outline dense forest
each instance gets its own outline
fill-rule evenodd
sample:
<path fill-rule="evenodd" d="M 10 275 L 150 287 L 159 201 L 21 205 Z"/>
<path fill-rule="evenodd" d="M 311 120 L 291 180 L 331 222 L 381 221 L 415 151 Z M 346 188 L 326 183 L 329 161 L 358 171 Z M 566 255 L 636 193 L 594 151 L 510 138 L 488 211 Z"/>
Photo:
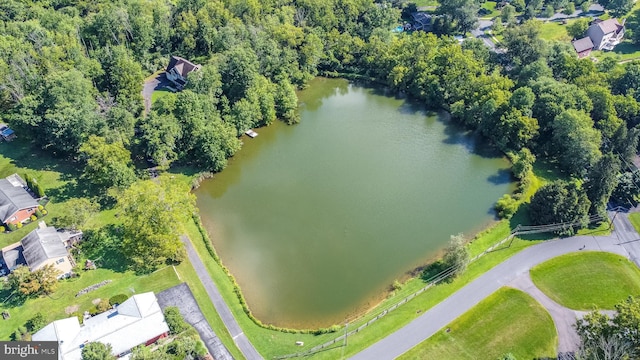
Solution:
<path fill-rule="evenodd" d="M 202 171 L 221 171 L 241 145 L 238 136 L 248 128 L 268 125 L 277 119 L 292 124 L 298 122 L 296 90 L 316 76 L 356 76 L 380 82 L 394 90 L 424 102 L 427 106 L 450 111 L 453 120 L 480 134 L 512 159 L 515 174 L 525 185 L 536 157 L 558 167 L 568 179 L 543 188 L 532 200 L 533 222 L 578 222 L 603 211 L 611 195 L 620 204 L 636 203 L 640 179 L 628 165 L 637 151 L 640 116 L 640 62 L 620 65 L 609 59 L 598 63 L 578 59 L 569 43 L 549 43 L 540 38 L 539 22 L 523 18 L 505 25 L 501 52 L 490 52 L 479 39 L 468 39 L 461 44 L 449 35 L 474 28 L 476 19 L 460 10 L 477 7 L 477 0 L 444 2 L 437 10 L 438 35 L 424 32 L 392 33 L 412 4 L 369 0 L 51 0 L 31 1 L 7 0 L 0 2 L 0 104 L 2 120 L 56 156 L 77 161 L 85 167 L 85 174 L 102 194 L 111 188 L 125 189 L 137 178 L 133 166 L 148 161 L 164 169 L 177 164 L 192 166 Z M 141 94 L 144 78 L 166 66 L 172 54 L 203 64 L 202 70 L 190 74 L 186 88 L 174 96 L 160 97 L 146 115 Z M 512 5 L 540 11 L 545 3 L 539 0 L 514 0 Z M 507 198 L 500 205 L 502 214 L 509 216 L 513 199 Z M 547 6 L 570 6 L 568 1 L 552 0 Z"/>

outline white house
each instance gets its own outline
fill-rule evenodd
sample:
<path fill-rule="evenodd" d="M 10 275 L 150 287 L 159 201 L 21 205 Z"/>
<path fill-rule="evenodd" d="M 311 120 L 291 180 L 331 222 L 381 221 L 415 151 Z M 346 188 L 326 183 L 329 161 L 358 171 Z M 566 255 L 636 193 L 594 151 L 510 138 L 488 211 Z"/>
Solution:
<path fill-rule="evenodd" d="M 625 32 L 624 21 L 621 25 L 616 18 L 612 18 L 604 21 L 596 19 L 587 30 L 587 35 L 591 40 L 594 46 L 593 49 L 598 50 L 613 50 L 614 47 L 621 42 Z"/>
<path fill-rule="evenodd" d="M 106 344 L 111 344 L 113 355 L 119 357 L 125 356 L 135 347 L 142 344 L 149 345 L 168 335 L 169 329 L 154 292 L 148 292 L 135 295 L 113 309 L 85 320 L 83 325 L 79 324 L 77 317 L 72 317 L 52 322 L 33 335 L 31 341 L 57 341 L 59 345 L 58 360 L 82 360 L 81 352 L 83 347 L 89 342 L 100 342 Z"/>

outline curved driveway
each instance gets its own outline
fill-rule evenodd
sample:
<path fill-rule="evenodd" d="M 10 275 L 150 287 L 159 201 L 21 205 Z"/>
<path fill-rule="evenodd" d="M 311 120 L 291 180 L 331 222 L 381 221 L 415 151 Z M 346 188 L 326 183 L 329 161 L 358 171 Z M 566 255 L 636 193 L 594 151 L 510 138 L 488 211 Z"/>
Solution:
<path fill-rule="evenodd" d="M 634 260 L 638 263 L 639 258 L 636 249 L 640 252 L 640 243 L 638 235 L 629 224 L 625 214 L 620 213 L 615 220 L 616 230 L 609 236 L 579 236 L 548 241 L 530 247 L 518 253 L 490 270 L 417 318 L 407 325 L 352 357 L 357 360 L 380 359 L 394 359 L 433 335 L 448 324 L 469 310 L 479 302 L 503 286 L 507 285 L 534 266 L 557 256 L 578 251 L 604 251 L 618 254 Z"/>

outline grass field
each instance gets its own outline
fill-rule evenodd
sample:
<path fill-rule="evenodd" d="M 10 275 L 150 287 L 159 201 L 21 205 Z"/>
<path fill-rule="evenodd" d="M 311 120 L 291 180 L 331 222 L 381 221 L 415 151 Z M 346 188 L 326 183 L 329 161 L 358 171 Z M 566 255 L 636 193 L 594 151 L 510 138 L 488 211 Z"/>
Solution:
<path fill-rule="evenodd" d="M 567 25 L 563 25 L 562 23 L 549 21 L 541 24 L 540 29 L 540 38 L 550 41 L 570 41 L 571 39 L 567 31 Z M 569 24 L 573 21 L 569 20 Z"/>
<path fill-rule="evenodd" d="M 486 2 L 482 4 L 481 8 L 489 11 L 490 13 L 485 14 L 481 16 L 480 17 L 484 19 L 490 19 L 500 15 L 501 11 L 496 9 L 497 2 L 493 1 L 486 1 Z"/>
<path fill-rule="evenodd" d="M 57 290 L 51 295 L 28 300 L 23 303 L 14 304 L 10 301 L 4 302 L 9 294 L 5 291 L 0 292 L 0 296 L 3 301 L 0 305 L 0 311 L 7 311 L 11 315 L 11 319 L 3 320 L 0 329 L 0 339 L 7 340 L 14 331 L 40 311 L 45 317 L 47 322 L 72 316 L 71 312 L 81 314 L 85 311 L 89 311 L 93 306 L 92 301 L 96 299 L 108 299 L 117 294 L 125 294 L 129 296 L 138 293 L 152 291 L 158 292 L 181 283 L 172 267 L 166 267 L 156 272 L 143 276 L 137 276 L 131 272 L 119 272 L 108 269 L 100 269 L 83 272 L 80 277 L 66 280 L 60 282 Z M 104 280 L 111 280 L 112 282 L 92 292 L 76 297 L 78 291 L 89 286 L 99 283 Z M 65 312 L 68 307 L 78 307 L 73 311 Z"/>
<path fill-rule="evenodd" d="M 169 96 L 175 96 L 173 92 L 172 92 L 167 89 L 162 89 L 158 90 L 156 90 L 152 93 L 151 100 L 152 105 L 157 99 Z"/>
<path fill-rule="evenodd" d="M 624 300 L 630 295 L 640 295 L 640 271 L 635 265 L 625 258 L 614 254 L 599 252 L 583 252 L 564 255 L 550 260 L 531 269 L 531 277 L 536 286 L 554 301 L 568 308 L 577 310 L 608 309 L 613 309 L 614 305 Z"/>
<path fill-rule="evenodd" d="M 627 40 L 628 41 L 624 41 L 615 47 L 613 51 L 593 51 L 590 56 L 594 57 L 600 60 L 607 58 L 613 58 L 618 61 L 622 61 L 640 59 L 640 46 L 634 44 Z"/>
<path fill-rule="evenodd" d="M 506 353 L 511 353 L 518 359 L 556 358 L 556 351 L 557 337 L 554 325 L 550 316 L 543 307 L 532 298 L 523 292 L 509 288 L 502 288 L 492 295 L 488 297 L 448 326 L 451 331 L 441 330 L 430 338 L 403 355 L 400 359 L 480 359 L 494 360 Z"/>
<path fill-rule="evenodd" d="M 640 233 L 640 213 L 634 212 L 636 213 L 630 213 L 628 216 L 629 220 L 637 232 Z"/>

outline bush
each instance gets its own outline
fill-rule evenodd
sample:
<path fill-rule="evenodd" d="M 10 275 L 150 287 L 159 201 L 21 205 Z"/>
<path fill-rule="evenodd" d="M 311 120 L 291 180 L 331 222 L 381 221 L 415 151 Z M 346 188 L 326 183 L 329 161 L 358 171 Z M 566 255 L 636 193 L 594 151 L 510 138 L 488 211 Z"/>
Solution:
<path fill-rule="evenodd" d="M 111 306 L 121 304 L 128 299 L 128 296 L 125 294 L 117 294 L 109 299 L 109 303 Z"/>
<path fill-rule="evenodd" d="M 43 217 L 43 213 L 39 210 L 35 210 L 37 211 L 33 214 L 38 218 L 39 218 Z"/>
<path fill-rule="evenodd" d="M 23 226 L 24 225 L 20 222 L 19 221 L 16 225 L 17 230 L 18 229 L 21 229 Z"/>
<path fill-rule="evenodd" d="M 499 217 L 503 219 L 510 219 L 517 210 L 518 208 L 518 202 L 508 194 L 505 194 L 497 201 L 494 207 L 497 212 Z"/>
<path fill-rule="evenodd" d="M 43 314 L 39 312 L 33 317 L 27 321 L 26 326 L 28 330 L 32 333 L 36 332 L 43 328 L 47 323 L 45 318 Z"/>
<path fill-rule="evenodd" d="M 37 220 L 37 216 L 34 214 L 35 215 L 31 215 L 30 218 L 31 221 L 35 221 Z"/>
<path fill-rule="evenodd" d="M 38 205 L 38 210 L 41 211 L 45 208 L 41 205 Z"/>
<path fill-rule="evenodd" d="M 110 309 L 111 307 L 110 303 L 108 299 L 102 299 L 96 306 L 96 308 L 100 314 L 101 313 L 104 312 Z"/>
<path fill-rule="evenodd" d="M 9 223 L 8 222 L 7 226 L 10 232 L 11 231 L 15 231 L 17 228 L 15 224 Z"/>
<path fill-rule="evenodd" d="M 180 313 L 178 307 L 167 307 L 164 311 L 165 319 L 170 330 L 171 334 L 178 334 L 189 329 L 190 325 L 186 322 Z"/>
<path fill-rule="evenodd" d="M 41 214 L 45 215 L 49 212 L 45 209 L 44 209 L 40 211 L 43 213 Z"/>
<path fill-rule="evenodd" d="M 4 226 L 0 226 L 0 233 L 4 233 L 6 230 Z"/>

